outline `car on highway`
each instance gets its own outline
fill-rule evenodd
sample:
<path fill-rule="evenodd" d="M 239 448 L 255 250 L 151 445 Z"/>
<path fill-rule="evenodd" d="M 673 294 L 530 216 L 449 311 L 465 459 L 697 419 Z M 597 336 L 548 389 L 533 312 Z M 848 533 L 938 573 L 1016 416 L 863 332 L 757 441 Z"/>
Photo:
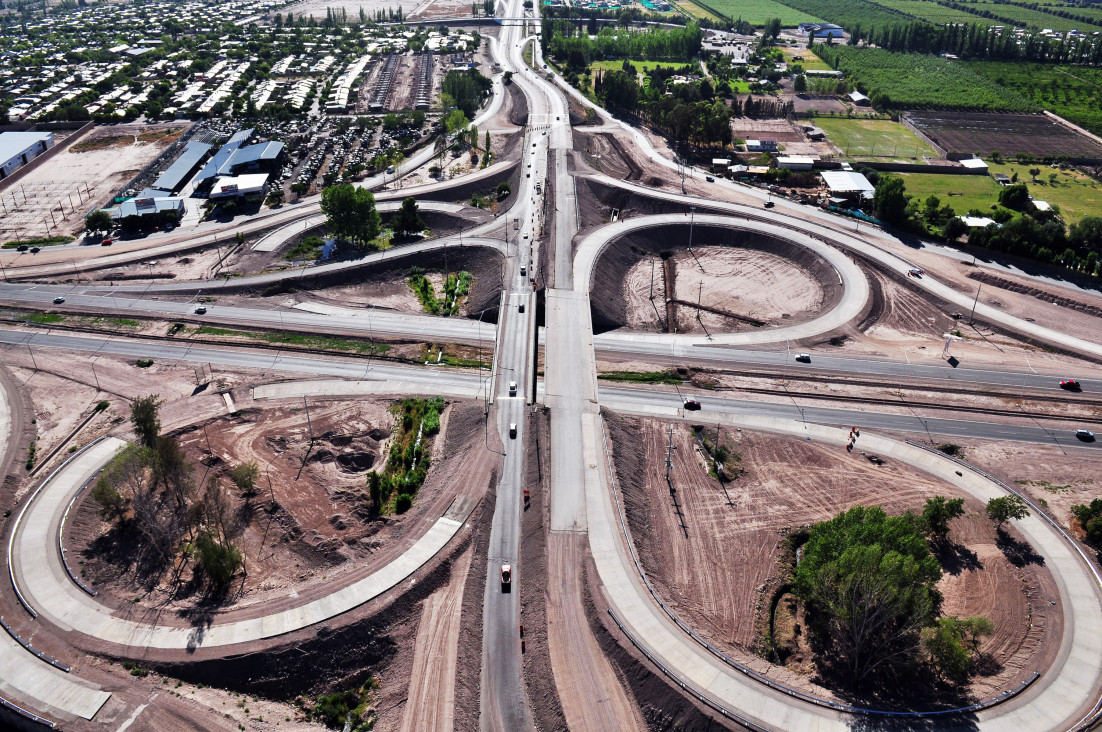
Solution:
<path fill-rule="evenodd" d="M 526 265 L 521 265 L 520 268 L 520 275 L 522 276 L 526 276 L 527 272 L 526 267 Z"/>
<path fill-rule="evenodd" d="M 1076 380 L 1072 379 L 1068 379 L 1060 381 L 1060 386 L 1062 389 L 1074 391 L 1079 391 L 1081 387 L 1080 383 Z"/>
<path fill-rule="evenodd" d="M 1095 434 L 1089 430 L 1083 429 L 1077 429 L 1075 435 L 1079 440 L 1087 442 L 1093 442 L 1095 439 Z"/>
<path fill-rule="evenodd" d="M 194 311 L 197 314 L 204 314 L 207 312 L 207 308 L 204 306 L 200 305 L 195 308 Z"/>
<path fill-rule="evenodd" d="M 508 387 L 510 396 L 515 396 L 517 393 L 517 381 L 510 381 Z"/>
<path fill-rule="evenodd" d="M 706 176 L 706 181 L 709 182 L 715 182 L 715 178 L 712 176 Z"/>
<path fill-rule="evenodd" d="M 41 251 L 40 247 L 35 246 L 30 248 L 30 252 L 33 254 L 37 254 Z"/>
<path fill-rule="evenodd" d="M 767 201 L 765 202 L 764 203 L 764 207 L 767 208 L 773 208 L 775 204 L 771 201 Z"/>
<path fill-rule="evenodd" d="M 501 583 L 503 586 L 507 586 L 511 584 L 512 567 L 508 564 L 502 564 L 501 567 Z"/>
<path fill-rule="evenodd" d="M 701 405 L 699 401 L 694 398 L 686 398 L 684 401 L 684 408 L 687 410 L 691 410 L 693 411 L 701 409 Z"/>
<path fill-rule="evenodd" d="M 912 277 L 921 278 L 924 273 L 924 270 L 917 268 L 913 268 L 908 270 L 907 274 Z"/>
<path fill-rule="evenodd" d="M 17 251 L 20 252 L 25 252 L 29 250 L 29 245 L 23 244 L 16 246 Z"/>
<path fill-rule="evenodd" d="M 58 297 L 53 298 L 53 304 L 62 304 L 65 302 L 65 298 L 61 296 L 56 296 Z"/>
<path fill-rule="evenodd" d="M 810 363 L 811 359 L 811 355 L 806 353 L 796 354 L 795 360 L 805 363 Z"/>
<path fill-rule="evenodd" d="M 511 439 L 515 439 L 517 435 L 517 425 L 514 423 L 510 423 L 509 428 L 509 435 Z"/>
<path fill-rule="evenodd" d="M 109 238 L 106 238 L 101 241 L 101 246 L 111 246 L 113 243 L 113 239 Z"/>

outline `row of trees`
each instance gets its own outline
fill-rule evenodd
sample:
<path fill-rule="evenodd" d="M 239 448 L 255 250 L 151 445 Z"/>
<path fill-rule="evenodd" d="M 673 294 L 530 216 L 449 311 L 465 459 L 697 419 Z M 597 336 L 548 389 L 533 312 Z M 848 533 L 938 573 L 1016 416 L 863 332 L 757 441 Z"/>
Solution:
<path fill-rule="evenodd" d="M 542 21 L 543 52 L 550 58 L 575 70 L 587 67 L 592 61 L 606 59 L 631 59 L 687 61 L 697 56 L 701 51 L 702 32 L 698 24 L 692 21 L 683 28 L 676 28 L 665 30 L 632 30 L 603 28 L 593 37 L 579 24 L 566 20 L 544 17 Z"/>
<path fill-rule="evenodd" d="M 851 28 L 849 44 L 856 45 L 862 41 L 893 51 L 934 54 L 949 53 L 968 59 L 982 59 L 1081 64 L 1102 67 L 1102 45 L 1096 37 L 1054 38 L 1027 31 L 1020 36 L 1012 30 L 1021 23 L 992 16 L 992 19 L 1005 23 L 1010 27 L 1000 29 L 992 25 L 954 23 L 938 25 L 918 21 L 904 24 L 890 24 L 863 29 L 860 24 Z M 976 14 L 992 13 L 975 5 L 968 6 L 945 0 L 943 5 Z"/>
<path fill-rule="evenodd" d="M 880 683 L 920 664 L 926 664 L 944 680 L 959 682 L 965 680 L 971 671 L 981 638 L 994 632 L 991 621 L 983 617 L 957 618 L 940 616 L 941 595 L 935 587 L 942 575 L 941 566 L 929 548 L 949 543 L 949 523 L 964 514 L 964 500 L 937 496 L 927 500 L 922 512 L 890 516 L 879 507 L 855 507 L 830 520 L 811 527 L 793 578 L 793 590 L 810 612 L 809 625 L 831 653 L 818 660 L 821 668 L 849 681 L 856 688 L 867 687 L 873 679 Z M 1005 522 L 1029 516 L 1026 503 L 1014 495 L 991 499 L 985 509 L 1001 533 Z"/>
<path fill-rule="evenodd" d="M 163 403 L 156 394 L 134 400 L 131 407 L 131 421 L 139 442 L 124 449 L 107 465 L 98 478 L 92 494 L 99 507 L 101 517 L 114 523 L 121 534 L 136 534 L 142 549 L 135 562 L 159 569 L 173 566 L 173 583 L 180 579 L 190 560 L 195 560 L 195 569 L 205 575 L 214 591 L 222 591 L 244 565 L 244 556 L 232 541 L 238 531 L 232 502 L 220 478 L 213 474 L 202 486 L 194 477 L 194 467 L 174 438 L 160 434 L 159 406 Z M 231 472 L 231 480 L 247 499 L 254 494 L 260 470 L 254 462 L 238 466 Z"/>

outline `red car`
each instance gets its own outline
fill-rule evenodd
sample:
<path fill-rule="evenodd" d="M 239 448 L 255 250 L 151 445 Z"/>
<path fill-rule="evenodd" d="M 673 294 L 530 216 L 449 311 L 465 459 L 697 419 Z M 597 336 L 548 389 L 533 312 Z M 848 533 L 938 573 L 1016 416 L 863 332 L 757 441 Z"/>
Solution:
<path fill-rule="evenodd" d="M 1063 389 L 1077 391 L 1081 389 L 1081 385 L 1078 381 L 1071 379 L 1066 380 L 1062 380 L 1060 383 L 1060 387 Z"/>

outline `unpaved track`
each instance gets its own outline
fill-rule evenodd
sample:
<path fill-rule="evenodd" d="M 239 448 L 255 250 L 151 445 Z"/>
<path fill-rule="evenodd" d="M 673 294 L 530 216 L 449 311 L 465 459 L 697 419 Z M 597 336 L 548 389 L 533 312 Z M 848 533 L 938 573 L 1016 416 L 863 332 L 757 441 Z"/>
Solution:
<path fill-rule="evenodd" d="M 424 603 L 416 640 L 410 687 L 400 729 L 401 732 L 450 732 L 454 729 L 456 668 L 461 614 L 465 583 L 473 552 L 469 547 L 453 564 L 450 582 L 433 593 Z"/>
<path fill-rule="evenodd" d="M 552 532 L 549 537 L 548 554 L 548 575 L 556 580 L 548 583 L 547 608 L 548 643 L 559 695 L 569 729 L 573 732 L 594 732 L 644 730 L 645 726 L 635 713 L 635 705 L 631 702 L 593 636 L 583 612 L 583 563 L 588 536 L 582 533 Z"/>

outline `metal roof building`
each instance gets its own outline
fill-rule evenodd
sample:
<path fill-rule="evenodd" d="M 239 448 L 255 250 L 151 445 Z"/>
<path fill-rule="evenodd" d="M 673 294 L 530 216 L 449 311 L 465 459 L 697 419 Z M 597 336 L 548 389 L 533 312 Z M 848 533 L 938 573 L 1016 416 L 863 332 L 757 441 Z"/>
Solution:
<path fill-rule="evenodd" d="M 183 187 L 188 179 L 212 149 L 211 145 L 195 142 L 189 142 L 184 151 L 153 183 L 151 187 L 175 193 Z"/>
<path fill-rule="evenodd" d="M 251 134 L 253 130 L 245 130 L 237 134 L 220 149 L 197 176 L 197 182 L 204 183 L 219 177 L 226 177 L 247 171 L 258 170 L 268 164 L 274 164 L 283 154 L 285 146 L 282 142 L 270 141 L 241 147 Z"/>
<path fill-rule="evenodd" d="M 855 172 L 838 170 L 839 171 L 822 171 L 820 174 L 832 194 L 857 194 L 864 198 L 871 198 L 875 192 L 875 188 L 863 174 Z"/>
<path fill-rule="evenodd" d="M 133 216 L 139 216 L 154 215 L 174 210 L 178 216 L 183 214 L 185 210 L 184 199 L 172 196 L 165 197 L 135 198 L 123 202 L 117 207 L 108 211 L 114 220 L 121 220 Z"/>
<path fill-rule="evenodd" d="M 27 164 L 53 146 L 54 142 L 54 135 L 50 132 L 29 131 L 31 132 L 8 132 L 0 133 L 0 179 L 5 178 L 19 168 Z"/>

